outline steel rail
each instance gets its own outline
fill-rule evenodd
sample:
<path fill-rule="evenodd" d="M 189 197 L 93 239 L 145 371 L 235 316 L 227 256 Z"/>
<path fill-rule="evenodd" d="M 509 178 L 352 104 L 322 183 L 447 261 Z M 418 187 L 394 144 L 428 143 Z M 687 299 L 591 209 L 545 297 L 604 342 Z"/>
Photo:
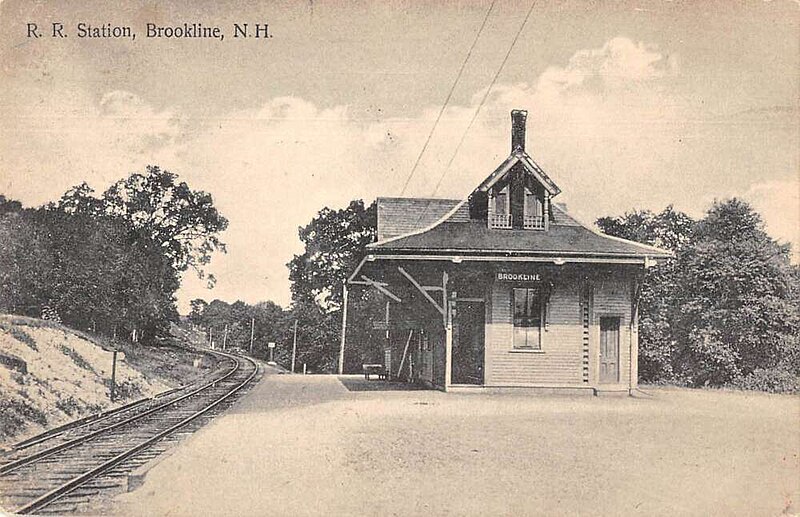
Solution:
<path fill-rule="evenodd" d="M 61 498 L 92 479 L 100 475 L 181 428 L 216 407 L 251 382 L 258 372 L 258 364 L 249 357 L 241 357 L 251 363 L 254 369 L 246 379 L 207 406 L 185 418 L 176 424 L 135 446 L 125 451 L 96 467 L 49 491 L 15 511 L 19 514 L 27 514 L 41 509 Z M 238 357 L 227 354 L 223 354 L 236 360 L 236 370 L 238 370 L 241 363 Z"/>
<path fill-rule="evenodd" d="M 60 426 L 49 429 L 44 432 L 16 443 L 10 447 L 10 451 L 19 451 L 44 442 L 62 435 L 67 432 L 76 430 L 101 421 L 115 415 L 137 407 L 151 401 L 164 397 L 181 390 L 187 388 L 187 386 L 181 386 L 163 391 L 149 397 L 144 397 L 123 405 L 104 411 L 89 415 L 85 417 L 71 421 Z"/>
<path fill-rule="evenodd" d="M 81 444 L 89 439 L 145 417 L 188 398 L 209 388 L 233 375 L 240 367 L 239 361 L 235 360 L 234 367 L 221 377 L 211 381 L 173 400 L 157 405 L 150 409 L 108 426 L 99 429 L 35 453 L 4 464 L 0 466 L 0 476 L 4 476 L 24 466 L 31 464 L 60 452 Z M 219 353 L 223 356 L 236 359 L 233 355 Z"/>

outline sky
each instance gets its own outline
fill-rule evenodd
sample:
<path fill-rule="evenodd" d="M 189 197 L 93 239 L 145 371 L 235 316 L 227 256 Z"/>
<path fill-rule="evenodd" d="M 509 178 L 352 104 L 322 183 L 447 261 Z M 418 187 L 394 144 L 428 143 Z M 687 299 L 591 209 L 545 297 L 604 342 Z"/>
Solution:
<path fill-rule="evenodd" d="M 194 298 L 290 303 L 287 262 L 303 249 L 296 233 L 323 207 L 342 208 L 352 199 L 372 200 L 377 196 L 464 197 L 510 153 L 510 109 L 528 109 L 527 150 L 562 189 L 558 200 L 584 222 L 637 209 L 661 210 L 669 204 L 700 218 L 714 200 L 737 196 L 750 202 L 761 213 L 773 238 L 800 245 L 800 2 L 775 0 L 769 2 L 537 1 L 506 62 L 501 66 L 531 4 L 526 1 L 399 1 L 209 2 L 153 1 L 87 2 L 3 0 L 0 4 L 0 193 L 33 207 L 54 199 L 84 180 L 101 193 L 113 182 L 152 163 L 176 173 L 193 188 L 208 191 L 231 224 L 222 237 L 229 251 L 215 257 L 208 269 L 218 279 L 214 290 L 188 272 L 178 295 L 183 312 Z M 146 23 L 168 26 L 196 23 L 222 28 L 225 40 L 145 38 Z M 76 24 L 131 26 L 136 40 L 77 38 Z M 488 11 L 488 18 L 428 146 L 404 191 L 406 181 Z M 268 23 L 272 38 L 233 39 L 233 24 Z M 53 22 L 64 23 L 66 38 L 51 38 L 47 31 Z M 45 33 L 40 39 L 27 37 L 27 23 L 36 23 Z"/>

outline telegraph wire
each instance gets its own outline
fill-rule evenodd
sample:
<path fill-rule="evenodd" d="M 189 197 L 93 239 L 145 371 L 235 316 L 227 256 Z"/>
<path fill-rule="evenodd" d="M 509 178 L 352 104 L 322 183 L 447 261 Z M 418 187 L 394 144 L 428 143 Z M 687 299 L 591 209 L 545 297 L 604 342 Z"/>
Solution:
<path fill-rule="evenodd" d="M 423 217 L 428 211 L 431 205 L 433 197 L 438 191 L 453 162 L 464 142 L 467 134 L 473 125 L 478 115 L 508 60 L 510 55 L 514 48 L 529 19 L 536 4 L 537 0 L 533 0 L 522 23 L 516 33 L 501 63 L 480 102 L 469 124 L 463 133 L 459 142 L 449 160 L 435 187 L 430 199 L 427 203 L 425 208 L 420 213 L 413 227 L 418 227 Z"/>
<path fill-rule="evenodd" d="M 533 0 L 530 7 L 511 44 L 491 82 L 480 102 L 452 155 L 438 181 L 431 197 L 436 195 L 453 162 L 464 142 L 467 134 L 473 125 L 478 115 L 508 60 L 519 38 L 525 27 L 536 4 L 537 0 Z"/>
<path fill-rule="evenodd" d="M 420 152 L 408 176 L 407 177 L 401 190 L 400 196 L 404 195 L 409 184 L 431 140 L 433 134 L 450 100 L 477 43 L 486 25 L 488 19 L 495 5 L 496 0 L 492 0 L 474 40 L 471 45 L 462 63 L 455 79 L 439 111 L 434 123 Z"/>

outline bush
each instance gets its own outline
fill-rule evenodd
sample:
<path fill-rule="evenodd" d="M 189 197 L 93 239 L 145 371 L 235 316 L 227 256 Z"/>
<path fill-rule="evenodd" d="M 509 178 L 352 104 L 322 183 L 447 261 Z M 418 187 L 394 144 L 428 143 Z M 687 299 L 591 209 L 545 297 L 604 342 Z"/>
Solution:
<path fill-rule="evenodd" d="M 88 361 L 82 356 L 77 352 L 71 348 L 65 345 L 60 345 L 61 351 L 72 359 L 75 364 L 80 368 L 96 373 L 94 369 Z"/>
<path fill-rule="evenodd" d="M 797 373 L 785 368 L 771 368 L 769 369 L 757 369 L 752 373 L 744 378 L 736 384 L 743 389 L 763 391 L 774 393 L 796 393 L 800 392 L 800 380 Z"/>

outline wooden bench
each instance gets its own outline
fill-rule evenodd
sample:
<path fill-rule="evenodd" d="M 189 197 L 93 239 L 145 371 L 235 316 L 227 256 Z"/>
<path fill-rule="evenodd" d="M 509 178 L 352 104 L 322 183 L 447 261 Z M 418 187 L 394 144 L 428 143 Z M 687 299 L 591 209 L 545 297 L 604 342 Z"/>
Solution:
<path fill-rule="evenodd" d="M 370 380 L 370 375 L 377 375 L 379 380 L 388 380 L 387 369 L 381 364 L 362 364 L 364 375 L 366 380 Z"/>

